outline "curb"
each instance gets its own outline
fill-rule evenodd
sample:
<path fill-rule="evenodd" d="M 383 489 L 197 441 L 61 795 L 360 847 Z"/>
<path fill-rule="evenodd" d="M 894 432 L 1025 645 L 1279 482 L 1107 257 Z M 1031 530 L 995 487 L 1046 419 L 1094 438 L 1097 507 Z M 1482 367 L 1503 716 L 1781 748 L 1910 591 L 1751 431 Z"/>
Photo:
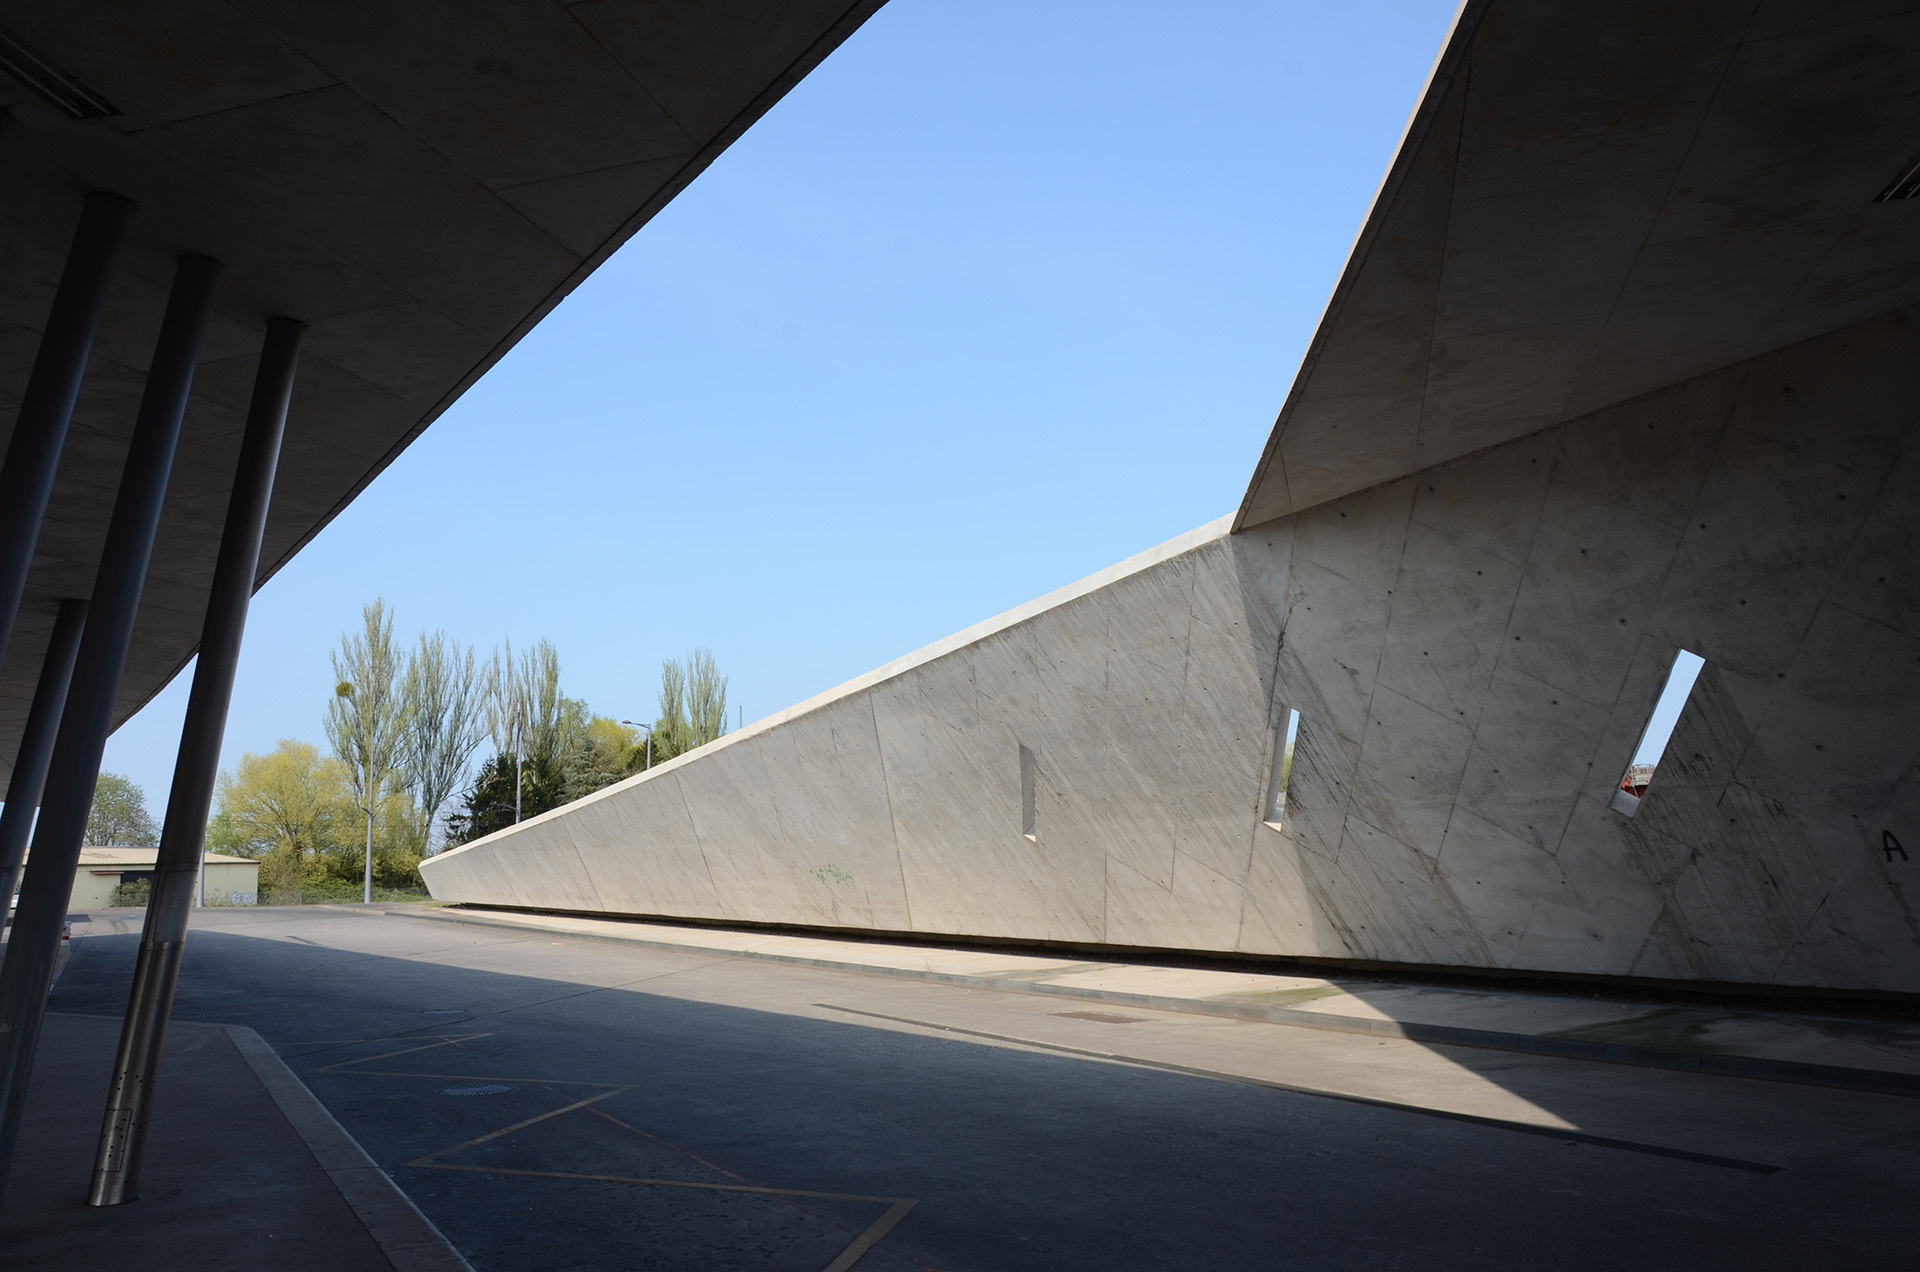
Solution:
<path fill-rule="evenodd" d="M 228 1025 L 222 1028 L 378 1246 L 396 1272 L 474 1272 L 469 1263 L 346 1131 L 263 1039 L 251 1027 Z"/>
<path fill-rule="evenodd" d="M 420 911 L 424 917 L 520 932 L 563 932 L 575 938 L 623 943 L 670 951 L 703 953 L 830 970 L 1202 1015 L 1233 1018 L 1324 1031 L 1541 1055 L 1548 1057 L 1823 1087 L 1920 1099 L 1920 1075 L 1719 1053 L 1679 1052 L 1579 1039 L 1357 1017 L 1337 1017 L 1322 1013 L 1009 980 L 754 951 L 714 948 L 599 932 L 588 933 L 496 919 L 469 911 Z"/>

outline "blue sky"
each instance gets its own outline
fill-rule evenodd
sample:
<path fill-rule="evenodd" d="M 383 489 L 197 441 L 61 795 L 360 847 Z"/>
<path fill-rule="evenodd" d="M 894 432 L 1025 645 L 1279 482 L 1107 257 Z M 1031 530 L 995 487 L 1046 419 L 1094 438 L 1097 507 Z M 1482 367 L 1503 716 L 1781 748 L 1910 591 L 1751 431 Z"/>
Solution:
<path fill-rule="evenodd" d="M 567 691 L 613 717 L 652 719 L 661 659 L 711 647 L 750 722 L 1234 509 L 1452 14 L 1451 3 L 1101 3 L 892 0 L 472 389 L 256 597 L 226 738 L 225 763 L 293 736 L 321 744 L 330 650 L 375 595 L 395 607 L 403 636 L 437 626 L 478 647 L 553 639 Z M 110 740 L 104 765 L 145 785 L 156 816 L 164 806 L 189 676 L 184 675 Z"/>

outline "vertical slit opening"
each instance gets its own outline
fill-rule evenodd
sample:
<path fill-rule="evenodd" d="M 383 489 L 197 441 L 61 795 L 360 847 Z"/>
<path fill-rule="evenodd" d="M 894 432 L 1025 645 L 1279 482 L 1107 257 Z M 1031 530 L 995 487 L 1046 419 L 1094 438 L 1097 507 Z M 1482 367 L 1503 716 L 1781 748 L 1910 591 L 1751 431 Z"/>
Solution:
<path fill-rule="evenodd" d="M 1653 780 L 1678 721 L 1704 665 L 1704 658 L 1682 648 L 1676 657 L 1627 768 L 1609 802 L 1614 810 L 1628 817 L 1636 814 Z"/>
<path fill-rule="evenodd" d="M 1035 787 L 1035 757 L 1033 751 L 1023 744 L 1019 746 L 1022 816 L 1022 835 L 1030 841 L 1037 843 L 1037 833 Z"/>
<path fill-rule="evenodd" d="M 1300 717 L 1299 711 L 1290 708 L 1286 711 L 1285 720 L 1275 726 L 1272 767 L 1263 821 L 1277 829 L 1281 827 L 1285 815 L 1287 790 L 1290 778 Z"/>

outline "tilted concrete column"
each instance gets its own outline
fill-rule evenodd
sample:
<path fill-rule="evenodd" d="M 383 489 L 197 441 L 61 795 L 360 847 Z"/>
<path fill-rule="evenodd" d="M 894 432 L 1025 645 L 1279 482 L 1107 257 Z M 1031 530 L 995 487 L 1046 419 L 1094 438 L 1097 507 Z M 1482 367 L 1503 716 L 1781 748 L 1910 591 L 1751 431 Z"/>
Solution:
<path fill-rule="evenodd" d="M 104 749 L 185 412 L 219 263 L 204 256 L 187 256 L 179 263 L 146 385 L 108 532 L 70 690 L 57 736 L 7 958 L 0 965 L 0 1195 L 4 1194 L 66 911 Z"/>
<path fill-rule="evenodd" d="M 303 325 L 287 318 L 269 324 L 235 476 L 201 639 L 145 921 L 88 1197 L 90 1206 L 111 1206 L 135 1200 L 150 1107 L 182 957 L 189 916 L 195 894 L 226 720 L 282 441 Z"/>
<path fill-rule="evenodd" d="M 0 908 L 10 906 L 46 777 L 55 737 L 68 691 L 88 607 L 86 600 L 70 599 L 61 603 L 43 662 L 0 814 Z"/>
<path fill-rule="evenodd" d="M 105 302 L 107 286 L 134 205 L 117 194 L 89 193 L 54 299 L 0 474 L 0 657 L 4 655 L 18 612 L 71 418 Z"/>

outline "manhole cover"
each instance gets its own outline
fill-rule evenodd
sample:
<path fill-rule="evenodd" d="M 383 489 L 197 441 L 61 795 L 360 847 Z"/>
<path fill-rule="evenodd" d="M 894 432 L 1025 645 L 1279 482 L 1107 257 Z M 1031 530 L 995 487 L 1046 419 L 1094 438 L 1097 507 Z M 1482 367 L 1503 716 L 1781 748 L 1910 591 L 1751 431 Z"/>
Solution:
<path fill-rule="evenodd" d="M 487 1084 L 486 1085 L 462 1086 L 445 1088 L 440 1093 L 446 1096 L 464 1097 L 487 1096 L 508 1093 L 514 1089 L 511 1085 Z"/>

